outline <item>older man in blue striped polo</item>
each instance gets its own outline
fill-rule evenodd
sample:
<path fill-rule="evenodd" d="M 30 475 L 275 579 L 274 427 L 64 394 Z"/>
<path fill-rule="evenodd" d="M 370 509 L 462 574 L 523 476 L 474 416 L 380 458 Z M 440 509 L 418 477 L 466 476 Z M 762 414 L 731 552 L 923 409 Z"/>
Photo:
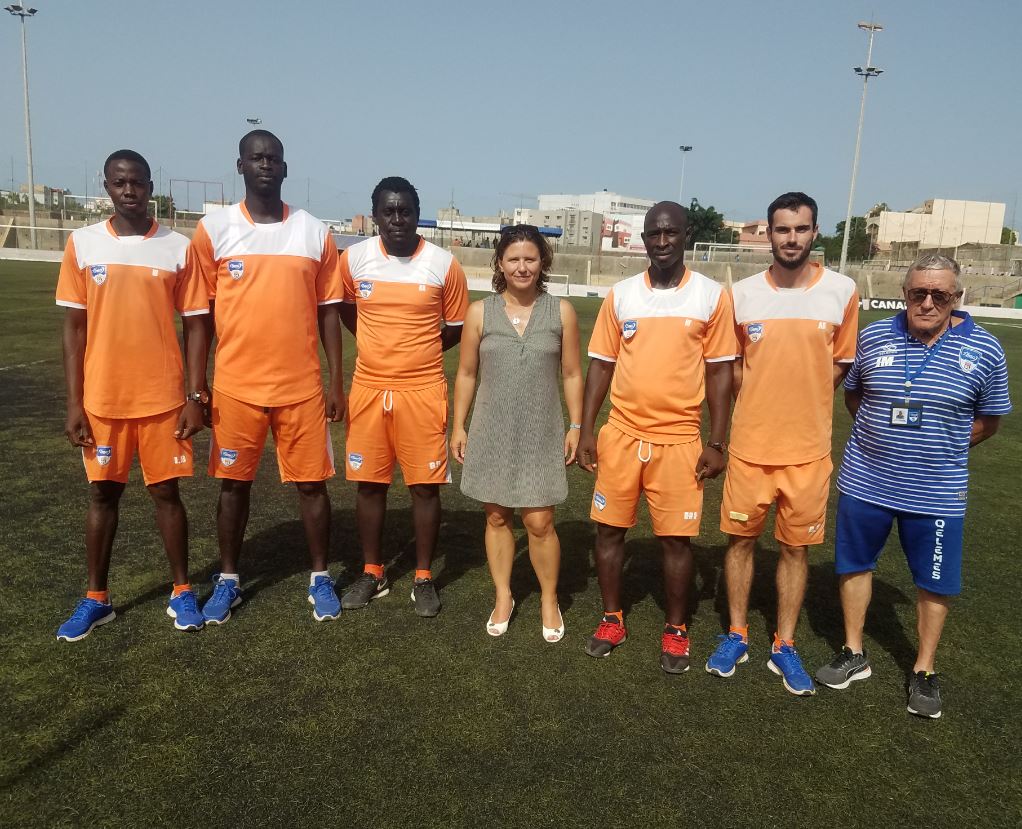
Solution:
<path fill-rule="evenodd" d="M 815 675 L 819 682 L 839 690 L 872 674 L 862 641 L 864 621 L 871 596 L 873 570 L 895 522 L 917 591 L 918 653 L 908 685 L 908 712 L 935 719 L 941 715 L 941 697 L 933 662 L 952 597 L 960 593 L 963 525 L 967 494 L 969 449 L 996 433 L 1001 416 L 1010 412 L 1005 354 L 998 341 L 963 311 L 954 310 L 963 293 L 958 263 L 937 254 L 918 258 L 907 271 L 902 288 L 908 309 L 893 317 L 870 324 L 860 334 L 854 363 L 844 382 L 846 406 L 855 419 L 837 482 L 839 493 L 835 555 L 845 627 L 845 647 Z"/>

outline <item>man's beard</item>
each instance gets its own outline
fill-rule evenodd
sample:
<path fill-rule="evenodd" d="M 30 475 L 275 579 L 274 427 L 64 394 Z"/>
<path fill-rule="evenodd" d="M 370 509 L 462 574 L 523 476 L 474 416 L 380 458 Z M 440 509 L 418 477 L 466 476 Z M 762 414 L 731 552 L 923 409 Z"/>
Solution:
<path fill-rule="evenodd" d="M 788 270 L 797 270 L 808 260 L 811 254 L 811 248 L 806 248 L 796 260 L 781 259 L 778 248 L 772 247 L 772 253 L 776 264 Z"/>

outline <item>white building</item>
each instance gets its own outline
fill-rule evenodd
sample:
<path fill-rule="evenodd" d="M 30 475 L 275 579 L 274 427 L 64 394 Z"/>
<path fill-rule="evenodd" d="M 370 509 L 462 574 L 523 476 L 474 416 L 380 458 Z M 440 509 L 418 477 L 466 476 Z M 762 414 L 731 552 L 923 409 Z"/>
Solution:
<path fill-rule="evenodd" d="M 551 210 L 520 208 L 515 209 L 513 223 L 518 224 L 530 224 L 542 227 L 560 227 L 564 233 L 559 241 L 563 244 L 594 250 L 598 247 L 603 221 L 602 215 L 591 211 L 570 207 Z"/>
<path fill-rule="evenodd" d="M 878 216 L 867 218 L 867 228 L 877 249 L 881 251 L 889 251 L 894 243 L 918 243 L 919 249 L 948 248 L 970 243 L 999 244 L 1005 216 L 1005 204 L 973 201 L 933 199 L 906 212 L 882 211 Z"/>
<path fill-rule="evenodd" d="M 539 211 L 553 211 L 570 208 L 601 214 L 605 216 L 645 214 L 656 202 L 652 200 L 636 197 L 626 196 L 605 190 L 596 193 L 576 195 L 568 194 L 542 194 L 538 196 Z"/>

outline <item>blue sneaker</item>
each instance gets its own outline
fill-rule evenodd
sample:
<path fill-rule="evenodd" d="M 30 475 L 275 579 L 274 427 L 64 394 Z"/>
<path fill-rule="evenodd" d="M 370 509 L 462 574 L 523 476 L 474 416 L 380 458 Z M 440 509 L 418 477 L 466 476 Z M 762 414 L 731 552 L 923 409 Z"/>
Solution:
<path fill-rule="evenodd" d="M 213 593 L 202 608 L 202 615 L 206 624 L 222 624 L 231 618 L 231 610 L 242 602 L 241 592 L 237 582 L 232 579 L 223 579 L 218 572 L 214 577 L 214 588 Z"/>
<path fill-rule="evenodd" d="M 812 679 L 805 670 L 798 654 L 794 647 L 787 645 L 782 645 L 779 650 L 772 653 L 766 665 L 772 672 L 781 676 L 784 686 L 792 695 L 815 695 L 816 691 L 815 685 Z"/>
<path fill-rule="evenodd" d="M 313 616 L 316 621 L 323 621 L 337 618 L 341 612 L 341 604 L 336 593 L 333 580 L 328 576 L 316 576 L 314 582 L 309 588 L 308 600 L 313 606 Z"/>
<path fill-rule="evenodd" d="M 73 642 L 83 639 L 96 627 L 113 620 L 116 615 L 110 603 L 104 603 L 88 598 L 82 598 L 79 602 L 72 614 L 58 629 L 56 637 L 59 641 Z"/>
<path fill-rule="evenodd" d="M 736 665 L 748 661 L 748 644 L 739 633 L 731 632 L 726 635 L 718 636 L 719 644 L 706 663 L 705 670 L 710 674 L 725 678 L 732 676 L 736 669 Z"/>
<path fill-rule="evenodd" d="M 172 594 L 166 611 L 168 616 L 174 619 L 174 627 L 179 630 L 186 631 L 200 630 L 204 625 L 204 619 L 197 607 L 197 602 L 194 592 L 187 590 L 176 596 Z"/>

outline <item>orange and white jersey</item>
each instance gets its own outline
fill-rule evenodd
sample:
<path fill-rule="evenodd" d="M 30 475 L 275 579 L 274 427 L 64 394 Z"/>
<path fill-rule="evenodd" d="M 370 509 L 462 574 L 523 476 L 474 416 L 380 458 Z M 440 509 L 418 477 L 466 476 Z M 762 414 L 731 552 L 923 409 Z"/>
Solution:
<path fill-rule="evenodd" d="M 341 254 L 339 266 L 345 302 L 357 304 L 356 338 L 358 351 L 353 380 L 367 387 L 385 390 L 414 390 L 428 387 L 444 380 L 442 346 L 440 336 L 441 324 L 463 325 L 468 305 L 467 281 L 463 269 L 450 252 L 422 239 L 411 257 L 389 256 L 380 237 L 372 237 L 350 247 Z"/>
<path fill-rule="evenodd" d="M 118 237 L 110 220 L 73 231 L 65 249 L 56 292 L 56 305 L 87 310 L 87 334 L 84 364 L 84 408 L 92 414 L 109 419 L 141 418 L 161 414 L 182 405 L 185 395 L 182 357 L 174 318 L 175 310 L 183 316 L 208 313 L 208 302 L 202 281 L 188 273 L 185 266 L 188 239 L 154 222 L 146 236 Z"/>
<path fill-rule="evenodd" d="M 767 270 L 735 283 L 732 290 L 736 330 L 744 362 L 741 388 L 734 409 L 730 440 L 730 452 L 744 461 L 764 465 L 792 465 L 812 462 L 830 454 L 834 387 L 834 364 L 853 362 L 857 335 L 858 297 L 854 280 L 817 265 L 817 271 L 807 288 L 779 289 Z"/>
<path fill-rule="evenodd" d="M 614 285 L 601 307 L 588 348 L 589 357 L 616 363 L 610 393 L 612 406 L 608 420 L 628 436 L 658 444 L 689 442 L 700 434 L 701 405 L 705 395 L 705 362 L 733 361 L 737 353 L 729 295 L 717 282 L 687 268 L 679 285 L 670 289 L 653 289 L 645 271 Z"/>
<path fill-rule="evenodd" d="M 303 210 L 284 205 L 284 217 L 280 223 L 261 224 L 253 222 L 243 203 L 220 209 L 201 219 L 189 248 L 189 268 L 197 270 L 204 279 L 210 300 L 214 300 L 217 341 L 213 389 L 248 404 L 272 407 L 295 404 L 320 393 L 322 386 L 318 349 L 318 305 L 341 302 L 343 295 L 337 271 L 337 248 L 325 225 Z"/>

